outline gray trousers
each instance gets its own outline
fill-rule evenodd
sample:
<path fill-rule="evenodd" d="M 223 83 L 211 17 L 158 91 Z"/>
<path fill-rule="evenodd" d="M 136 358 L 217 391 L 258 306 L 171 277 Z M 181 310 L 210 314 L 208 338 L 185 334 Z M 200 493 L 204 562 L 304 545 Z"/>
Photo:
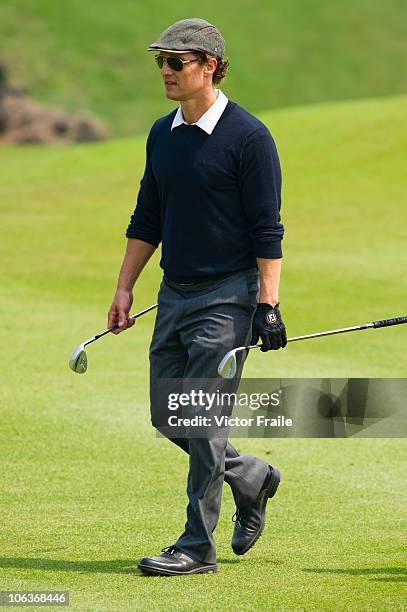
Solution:
<path fill-rule="evenodd" d="M 252 318 L 256 307 L 259 285 L 258 270 L 252 269 L 218 280 L 205 282 L 184 287 L 162 280 L 158 296 L 158 309 L 150 351 L 150 395 L 152 424 L 159 430 L 163 412 L 169 408 L 161 405 L 157 382 L 162 378 L 218 378 L 221 386 L 222 380 L 217 373 L 218 364 L 228 350 L 250 343 Z M 255 456 L 248 454 L 240 455 L 225 437 L 169 438 L 189 455 L 189 471 L 187 485 L 188 504 L 185 530 L 174 545 L 191 557 L 201 562 L 212 563 L 216 562 L 216 551 L 213 533 L 219 518 L 223 480 L 230 485 L 237 506 L 242 506 L 255 502 L 268 472 L 268 464 Z M 243 367 L 246 352 L 240 352 L 236 382 L 237 388 Z"/>

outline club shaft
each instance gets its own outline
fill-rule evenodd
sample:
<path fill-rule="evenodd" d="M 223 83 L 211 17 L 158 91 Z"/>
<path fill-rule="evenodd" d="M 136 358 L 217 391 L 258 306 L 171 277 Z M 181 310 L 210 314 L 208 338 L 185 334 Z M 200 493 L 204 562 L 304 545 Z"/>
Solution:
<path fill-rule="evenodd" d="M 299 336 L 294 337 L 287 339 L 287 342 L 291 342 L 308 339 L 338 334 L 361 330 L 374 327 L 374 323 L 370 323 L 360 326 L 354 326 L 332 330 L 325 331 L 316 333 Z"/>
<path fill-rule="evenodd" d="M 86 346 L 91 343 L 99 339 L 109 333 L 119 328 L 119 325 L 114 325 L 116 326 L 111 327 L 89 339 L 83 343 L 85 347 Z M 157 304 L 153 304 L 145 309 L 129 317 L 129 319 L 136 319 L 146 313 L 154 309 L 159 305 Z"/>
<path fill-rule="evenodd" d="M 387 319 L 358 326 L 354 326 L 325 331 L 316 333 L 298 336 L 287 339 L 287 343 L 302 340 L 338 334 L 362 330 L 370 328 L 377 328 L 403 324 L 407 323 L 407 315 L 402 317 Z M 242 350 L 256 348 L 260 348 L 263 344 L 257 344 L 245 347 L 242 347 L 236 350 Z"/>

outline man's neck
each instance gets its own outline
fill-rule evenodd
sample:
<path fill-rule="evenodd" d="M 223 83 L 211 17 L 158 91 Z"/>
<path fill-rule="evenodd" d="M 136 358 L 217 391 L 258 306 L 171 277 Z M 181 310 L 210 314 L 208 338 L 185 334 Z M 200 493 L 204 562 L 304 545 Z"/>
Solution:
<path fill-rule="evenodd" d="M 213 105 L 217 98 L 218 92 L 214 89 L 210 89 L 207 91 L 203 92 L 202 96 L 181 101 L 181 108 L 184 119 L 188 124 L 196 123 L 203 114 Z"/>

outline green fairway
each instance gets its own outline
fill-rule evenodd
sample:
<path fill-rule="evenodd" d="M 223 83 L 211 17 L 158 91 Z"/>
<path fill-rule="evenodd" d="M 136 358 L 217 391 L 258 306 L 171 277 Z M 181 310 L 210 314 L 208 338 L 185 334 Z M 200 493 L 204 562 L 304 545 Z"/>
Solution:
<path fill-rule="evenodd" d="M 89 371 L 81 377 L 68 370 L 69 356 L 78 343 L 104 328 L 125 244 L 124 233 L 135 202 L 144 163 L 145 137 L 70 148 L 0 148 L 2 255 L 1 314 L 3 331 L 1 409 L 0 589 L 70 590 L 72 610 L 297 610 L 400 610 L 405 601 L 405 476 L 406 444 L 404 440 L 236 440 L 237 449 L 267 458 L 282 470 L 282 485 L 268 512 L 268 527 L 254 549 L 244 557 L 235 557 L 230 547 L 234 506 L 226 486 L 217 533 L 219 574 L 169 579 L 141 577 L 136 570 L 137 560 L 173 543 L 183 529 L 187 459 L 177 447 L 155 436 L 148 415 L 148 349 L 155 313 L 146 314 L 130 332 L 104 338 L 89 348 Z M 281 294 L 281 309 L 289 336 L 407 314 L 406 201 L 406 96 L 272 111 L 262 116 L 276 139 L 284 170 L 283 219 L 286 227 Z M 263 377 L 406 377 L 407 326 L 294 343 L 276 354 L 251 354 L 244 375 Z M 133 312 L 155 302 L 161 276 L 158 253 L 136 286 Z"/>
<path fill-rule="evenodd" d="M 173 103 L 165 99 L 161 78 L 146 47 L 167 27 L 176 20 L 188 17 L 202 17 L 217 25 L 226 39 L 226 53 L 232 64 L 223 88 L 230 98 L 237 98 L 251 111 L 322 101 L 407 93 L 407 84 L 403 65 L 407 51 L 405 24 L 407 20 L 407 3 L 403 0 L 345 0 L 341 2 L 290 0 L 250 0 L 207 0 L 203 6 L 196 6 L 185 0 L 179 0 L 176 4 L 161 0 L 151 0 L 147 2 L 98 0 L 97 5 L 76 0 L 6 0 L 0 3 L 0 24 L 1 56 L 8 60 L 13 81 L 29 88 L 36 99 L 73 110 L 90 110 L 105 120 L 112 134 L 131 135 L 145 131 L 157 114 L 163 114 L 173 108 Z"/>

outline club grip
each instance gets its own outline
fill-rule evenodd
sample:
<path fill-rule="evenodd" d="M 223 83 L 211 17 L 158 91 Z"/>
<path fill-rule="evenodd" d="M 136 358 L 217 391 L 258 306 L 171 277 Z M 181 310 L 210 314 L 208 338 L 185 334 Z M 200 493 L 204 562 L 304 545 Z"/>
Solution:
<path fill-rule="evenodd" d="M 403 317 L 394 318 L 377 321 L 373 323 L 374 328 L 384 327 L 389 326 L 397 325 L 407 323 L 407 316 L 403 316 Z"/>

